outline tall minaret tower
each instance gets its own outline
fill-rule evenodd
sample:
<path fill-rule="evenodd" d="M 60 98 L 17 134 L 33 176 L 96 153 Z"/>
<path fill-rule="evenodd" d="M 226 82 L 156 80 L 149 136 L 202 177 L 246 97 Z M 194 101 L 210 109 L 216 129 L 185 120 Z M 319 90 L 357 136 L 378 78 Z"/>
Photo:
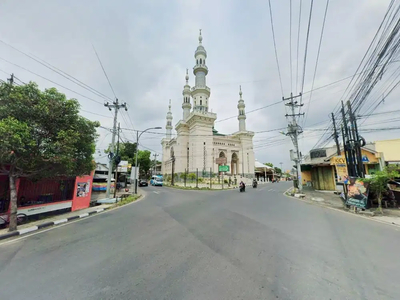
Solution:
<path fill-rule="evenodd" d="M 237 106 L 238 109 L 239 131 L 246 131 L 246 125 L 245 121 L 246 119 L 245 110 L 245 106 L 244 101 L 242 98 L 242 94 L 241 85 L 240 88 L 239 94 L 240 98 Z"/>
<path fill-rule="evenodd" d="M 186 83 L 183 90 L 183 101 L 182 105 L 183 113 L 183 119 L 184 121 L 188 118 L 190 113 L 191 105 L 190 101 L 191 97 L 190 87 L 188 83 L 189 77 L 188 73 L 188 69 L 186 69 L 186 73 L 185 80 L 186 78 Z"/>
<path fill-rule="evenodd" d="M 167 119 L 166 126 L 166 137 L 167 139 L 171 139 L 172 133 L 172 118 L 173 120 L 171 109 L 171 100 L 169 100 L 169 111 L 168 111 L 166 119 Z"/>
<path fill-rule="evenodd" d="M 191 94 L 193 98 L 194 103 L 193 107 L 194 111 L 199 111 L 208 112 L 208 104 L 210 93 L 210 88 L 206 86 L 206 76 L 208 73 L 208 69 L 206 65 L 206 61 L 207 55 L 206 51 L 202 44 L 202 39 L 201 30 L 200 28 L 199 40 L 199 44 L 195 52 L 194 56 L 196 60 L 196 64 L 193 69 L 193 72 L 195 76 L 195 85 L 192 89 L 192 93 Z"/>

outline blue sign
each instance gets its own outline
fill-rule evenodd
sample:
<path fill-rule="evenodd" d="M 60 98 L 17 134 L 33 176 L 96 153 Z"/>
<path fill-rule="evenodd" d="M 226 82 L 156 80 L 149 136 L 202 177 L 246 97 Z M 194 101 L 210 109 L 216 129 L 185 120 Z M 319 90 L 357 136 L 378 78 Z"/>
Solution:
<path fill-rule="evenodd" d="M 362 162 L 369 162 L 369 160 L 367 156 L 365 155 L 363 155 L 362 158 Z"/>

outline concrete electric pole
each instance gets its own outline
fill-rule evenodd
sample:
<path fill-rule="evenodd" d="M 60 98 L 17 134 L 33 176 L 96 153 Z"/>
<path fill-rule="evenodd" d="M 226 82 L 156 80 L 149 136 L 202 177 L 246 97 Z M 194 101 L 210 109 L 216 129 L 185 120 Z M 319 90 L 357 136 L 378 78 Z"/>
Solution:
<path fill-rule="evenodd" d="M 110 112 L 113 108 L 114 110 L 114 117 L 112 135 L 112 139 L 110 151 L 108 158 L 109 158 L 108 174 L 107 183 L 106 198 L 110 198 L 111 177 L 112 177 L 113 162 L 114 154 L 115 140 L 117 129 L 117 120 L 118 112 L 120 108 L 124 108 L 127 112 L 127 107 L 126 103 L 119 104 L 118 99 L 117 99 L 111 104 L 108 102 L 105 103 L 104 106 L 109 108 Z"/>
<path fill-rule="evenodd" d="M 305 114 L 303 113 L 295 113 L 295 108 L 303 106 L 303 104 L 297 104 L 297 101 L 292 100 L 303 95 L 301 94 L 294 96 L 291 92 L 291 96 L 287 98 L 282 97 L 283 101 L 290 101 L 284 105 L 291 107 L 291 114 L 286 114 L 286 117 L 292 117 L 292 121 L 288 125 L 288 131 L 286 135 L 290 136 L 293 142 L 295 148 L 296 156 L 295 161 L 296 163 L 298 187 L 301 194 L 303 188 L 301 180 L 301 167 L 300 163 L 301 159 L 298 142 L 298 137 L 302 132 L 301 127 L 297 124 L 296 117 Z"/>

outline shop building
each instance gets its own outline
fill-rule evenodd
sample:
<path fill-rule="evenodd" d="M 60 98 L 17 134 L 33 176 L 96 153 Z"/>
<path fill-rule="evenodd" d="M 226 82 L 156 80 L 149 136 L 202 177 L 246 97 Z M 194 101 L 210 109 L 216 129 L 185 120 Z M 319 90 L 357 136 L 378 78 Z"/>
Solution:
<path fill-rule="evenodd" d="M 18 178 L 16 182 L 17 198 L 18 209 L 17 214 L 18 218 L 23 220 L 34 216 L 57 212 L 64 212 L 73 211 L 86 208 L 90 206 L 90 202 L 92 190 L 93 178 L 93 172 L 89 175 L 78 177 L 69 177 L 42 179 L 38 181 L 25 177 Z M 9 178 L 8 174 L 0 173 L 0 225 L 4 225 L 8 222 L 10 213 L 10 201 Z"/>

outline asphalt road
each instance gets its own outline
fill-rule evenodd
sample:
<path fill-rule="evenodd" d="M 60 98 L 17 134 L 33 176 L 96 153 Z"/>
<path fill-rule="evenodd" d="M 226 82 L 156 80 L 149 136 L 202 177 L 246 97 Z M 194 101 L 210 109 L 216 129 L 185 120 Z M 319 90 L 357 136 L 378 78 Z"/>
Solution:
<path fill-rule="evenodd" d="M 192 191 L 176 190 L 163 187 L 147 187 L 147 198 L 134 204 L 77 222 L 0 245 L 0 299 L 174 299 L 400 299 L 400 232 L 398 228 L 309 204 L 281 195 L 288 183 L 262 185 L 255 189 L 249 187 L 244 194 L 237 191 Z"/>

